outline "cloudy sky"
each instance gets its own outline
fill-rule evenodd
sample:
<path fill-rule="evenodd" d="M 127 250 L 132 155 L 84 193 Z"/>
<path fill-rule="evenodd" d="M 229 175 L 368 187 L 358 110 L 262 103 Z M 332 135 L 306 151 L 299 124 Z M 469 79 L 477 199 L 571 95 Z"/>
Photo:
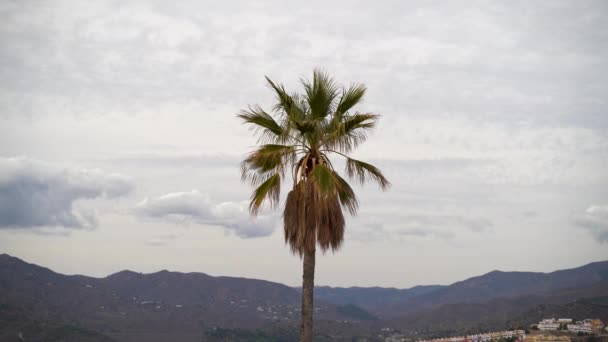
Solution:
<path fill-rule="evenodd" d="M 248 185 L 240 183 L 239 161 L 257 142 L 234 115 L 251 103 L 270 108 L 274 98 L 263 80 L 266 75 L 295 91 L 316 66 L 325 69 L 341 83 L 364 82 L 370 91 L 359 110 L 382 113 L 381 124 L 355 156 L 380 165 L 394 186 L 386 193 L 371 185 L 357 189 L 362 203 L 359 216 L 349 219 L 344 247 L 339 253 L 318 257 L 316 284 L 408 287 L 418 284 L 446 284 L 493 270 L 551 271 L 608 259 L 608 21 L 608 3 L 601 1 L 394 1 L 390 2 L 312 1 L 287 5 L 283 2 L 125 1 L 1 1 L 0 11 L 0 251 L 65 273 L 104 276 L 126 268 L 146 273 L 163 269 L 267 279 L 297 286 L 301 279 L 301 263 L 283 243 L 279 212 L 266 210 L 255 221 L 247 214 Z"/>

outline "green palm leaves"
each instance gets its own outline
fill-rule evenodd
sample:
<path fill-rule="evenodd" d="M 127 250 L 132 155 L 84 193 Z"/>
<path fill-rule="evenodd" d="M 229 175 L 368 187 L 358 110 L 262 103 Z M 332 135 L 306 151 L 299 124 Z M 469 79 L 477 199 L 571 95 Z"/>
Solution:
<path fill-rule="evenodd" d="M 379 116 L 375 114 L 352 112 L 353 108 L 363 100 L 366 90 L 363 84 L 355 84 L 347 88 L 339 86 L 325 73 L 315 69 L 312 80 L 301 80 L 304 90 L 304 94 L 289 94 L 283 86 L 265 78 L 277 97 L 272 113 L 268 113 L 258 106 L 254 106 L 240 112 L 237 116 L 251 127 L 262 144 L 248 155 L 241 164 L 242 179 L 251 183 L 255 188 L 251 197 L 250 212 L 256 215 L 265 202 L 276 208 L 280 198 L 281 183 L 289 174 L 293 180 L 293 186 L 286 199 L 283 213 L 285 238 L 294 253 L 301 255 L 306 251 L 313 251 L 317 243 L 323 251 L 339 249 L 343 239 L 345 222 L 342 210 L 346 210 L 352 215 L 357 214 L 358 200 L 352 188 L 334 169 L 330 156 L 342 157 L 346 159 L 345 175 L 361 183 L 371 180 L 377 182 L 384 191 L 391 185 L 378 168 L 368 163 L 350 158 L 349 154 L 366 140 L 368 131 L 375 127 Z"/>
<path fill-rule="evenodd" d="M 370 164 L 361 161 L 346 157 L 346 172 L 349 177 L 357 179 L 361 184 L 364 184 L 366 180 L 371 179 L 375 180 L 380 186 L 384 190 L 388 189 L 390 186 L 389 182 L 384 176 L 378 168 Z"/>

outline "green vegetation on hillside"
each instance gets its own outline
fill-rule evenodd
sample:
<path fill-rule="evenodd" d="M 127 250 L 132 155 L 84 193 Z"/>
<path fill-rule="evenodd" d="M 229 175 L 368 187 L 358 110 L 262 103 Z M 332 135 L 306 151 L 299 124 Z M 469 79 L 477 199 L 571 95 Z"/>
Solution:
<path fill-rule="evenodd" d="M 336 307 L 336 310 L 339 314 L 359 320 L 370 321 L 374 321 L 378 319 L 378 318 L 371 314 L 367 311 L 355 305 L 349 304 L 348 305 L 340 306 Z"/>
<path fill-rule="evenodd" d="M 256 330 L 232 329 L 215 328 L 206 332 L 203 341 L 216 341 L 263 342 L 281 342 L 294 341 L 298 340 L 298 332 L 294 329 L 282 328 L 276 328 L 268 331 Z"/>

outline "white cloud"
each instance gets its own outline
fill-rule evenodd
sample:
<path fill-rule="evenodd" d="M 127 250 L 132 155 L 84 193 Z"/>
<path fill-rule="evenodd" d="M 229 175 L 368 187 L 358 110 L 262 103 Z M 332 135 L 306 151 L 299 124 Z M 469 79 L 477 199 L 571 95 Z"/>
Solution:
<path fill-rule="evenodd" d="M 80 199 L 108 198 L 116 198 L 127 194 L 133 189 L 133 185 L 127 177 L 117 174 L 110 174 L 98 169 L 86 169 L 64 168 L 51 164 L 23 157 L 15 158 L 0 158 L 0 228 L 26 228 L 49 227 L 80 228 L 94 228 L 97 224 L 97 219 L 93 210 L 75 209 L 73 204 Z"/>
<path fill-rule="evenodd" d="M 220 226 L 228 233 L 232 233 L 242 238 L 251 238 L 269 236 L 274 232 L 277 223 L 275 215 L 261 214 L 256 217 L 251 217 L 248 211 L 247 202 L 227 202 L 215 203 L 206 195 L 196 190 L 186 192 L 174 192 L 151 198 L 147 197 L 135 206 L 135 211 L 140 217 L 165 219 L 175 222 L 193 223 Z"/>
<path fill-rule="evenodd" d="M 608 243 L 608 205 L 592 205 L 586 209 L 584 214 L 576 216 L 573 220 L 574 223 L 583 228 L 588 230 L 597 241 L 601 243 Z"/>

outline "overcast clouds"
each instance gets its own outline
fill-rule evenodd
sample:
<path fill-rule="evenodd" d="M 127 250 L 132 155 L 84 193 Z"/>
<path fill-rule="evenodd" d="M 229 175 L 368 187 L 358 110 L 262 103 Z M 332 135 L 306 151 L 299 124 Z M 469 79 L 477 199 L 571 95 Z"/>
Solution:
<path fill-rule="evenodd" d="M 52 227 L 75 228 L 94 228 L 96 224 L 96 219 L 93 212 L 87 212 L 73 208 L 74 202 L 80 199 L 105 198 L 110 199 L 128 194 L 132 189 L 132 185 L 126 177 L 116 174 L 109 174 L 97 169 L 92 170 L 82 169 L 78 170 L 62 169 L 52 165 L 24 158 L 1 158 L 0 163 L 0 228 L 31 228 Z"/>
<path fill-rule="evenodd" d="M 348 220 L 347 240 L 341 252 L 318 259 L 317 284 L 409 287 L 417 284 L 448 283 L 495 269 L 547 271 L 608 259 L 608 103 L 608 4 L 599 1 L 476 1 L 310 2 L 286 5 L 282 2 L 238 2 L 94 1 L 3 1 L 0 9 L 0 250 L 63 272 L 103 275 L 126 268 L 147 272 L 164 268 L 260 278 L 296 285 L 300 280 L 300 263 L 283 244 L 278 212 L 266 212 L 255 221 L 245 212 L 250 189 L 239 181 L 238 161 L 256 142 L 234 114 L 251 103 L 268 108 L 274 98 L 264 83 L 264 74 L 298 91 L 298 79 L 321 66 L 343 83 L 364 82 L 370 90 L 361 109 L 383 114 L 380 125 L 356 155 L 380 165 L 394 186 L 386 194 L 371 186 L 358 189 L 362 203 L 359 216 Z"/>

